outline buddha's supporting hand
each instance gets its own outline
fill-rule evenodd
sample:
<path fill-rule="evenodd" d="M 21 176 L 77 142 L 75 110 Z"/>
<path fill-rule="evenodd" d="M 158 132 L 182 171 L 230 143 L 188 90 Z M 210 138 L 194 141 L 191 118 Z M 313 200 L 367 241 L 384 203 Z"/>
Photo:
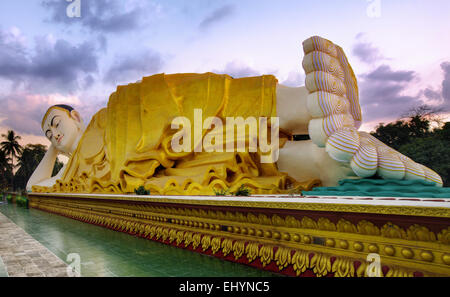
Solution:
<path fill-rule="evenodd" d="M 39 164 L 29 179 L 26 187 L 27 191 L 32 191 L 32 186 L 41 184 L 44 182 L 45 186 L 52 186 L 55 182 L 51 180 L 51 176 L 53 169 L 58 153 L 57 149 L 51 144 L 48 150 Z"/>
<path fill-rule="evenodd" d="M 326 39 L 318 37 L 312 37 L 303 43 L 305 56 L 302 64 L 306 74 L 306 87 L 309 93 L 307 101 L 308 110 L 312 118 L 308 128 L 310 137 L 316 145 L 324 148 L 332 158 L 340 162 L 347 162 L 357 176 L 364 177 L 369 177 L 376 174 L 385 179 L 429 180 L 442 187 L 442 180 L 440 176 L 430 169 L 415 162 L 384 144 L 369 134 L 358 131 L 362 120 L 359 102 L 357 81 L 352 69 L 342 49 Z"/>

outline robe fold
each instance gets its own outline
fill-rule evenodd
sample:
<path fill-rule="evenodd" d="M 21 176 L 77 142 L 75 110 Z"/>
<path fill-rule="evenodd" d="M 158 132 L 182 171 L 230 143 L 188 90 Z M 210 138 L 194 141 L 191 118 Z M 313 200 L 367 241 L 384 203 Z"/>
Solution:
<path fill-rule="evenodd" d="M 249 188 L 253 194 L 269 194 L 286 193 L 295 189 L 309 190 L 317 181 L 296 181 L 285 173 L 279 172 L 275 163 L 261 163 L 261 151 L 227 152 L 225 148 L 228 140 L 225 136 L 228 132 L 225 124 L 227 117 L 257 118 L 264 117 L 269 119 L 276 116 L 276 77 L 269 75 L 246 78 L 234 79 L 227 75 L 206 74 L 159 74 L 143 78 L 141 82 L 121 86 L 111 95 L 107 106 L 96 113 L 86 129 L 75 151 L 69 160 L 62 178 L 52 188 L 33 186 L 33 192 L 111 193 L 131 193 L 142 185 L 153 194 L 172 195 L 214 195 L 215 191 L 226 190 L 232 192 L 244 185 Z M 223 138 L 215 141 L 222 141 L 223 152 L 193 151 L 211 130 L 201 129 L 200 138 L 191 140 L 191 151 L 175 152 L 171 147 L 171 140 L 177 131 L 171 128 L 172 120 L 178 117 L 186 117 L 191 123 L 191 136 L 199 132 L 194 130 L 194 112 L 201 109 L 203 121 L 209 117 L 217 117 L 223 121 Z M 250 135 L 246 134 L 244 142 L 248 146 Z M 237 141 L 238 133 L 234 133 L 233 141 Z"/>

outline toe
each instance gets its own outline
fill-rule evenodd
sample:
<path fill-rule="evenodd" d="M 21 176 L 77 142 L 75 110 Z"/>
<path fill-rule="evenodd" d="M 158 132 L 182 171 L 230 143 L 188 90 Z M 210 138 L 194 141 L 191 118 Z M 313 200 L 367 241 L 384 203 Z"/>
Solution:
<path fill-rule="evenodd" d="M 443 186 L 443 182 L 442 179 L 437 173 L 430 169 L 424 166 L 419 164 L 422 168 L 424 171 L 426 180 L 432 182 L 436 184 L 436 186 L 442 187 Z"/>
<path fill-rule="evenodd" d="M 372 145 L 376 148 L 378 160 L 377 167 L 377 174 L 384 179 L 392 179 L 399 180 L 405 178 L 405 166 L 399 157 L 399 153 L 394 150 L 368 133 L 363 132 L 359 132 L 361 137 L 362 137 Z"/>
<path fill-rule="evenodd" d="M 397 154 L 393 153 L 389 150 L 387 150 L 382 147 L 377 147 L 378 161 L 378 165 L 377 174 L 384 179 L 389 179 L 400 180 L 405 177 L 405 167 L 403 163 L 400 159 Z"/>
<path fill-rule="evenodd" d="M 360 146 L 355 154 L 352 159 L 350 165 L 356 175 L 363 178 L 370 177 L 376 174 L 378 165 L 378 157 L 376 147 L 373 145 L 363 137 L 360 137 Z"/>
<path fill-rule="evenodd" d="M 417 180 L 424 180 L 432 182 L 439 186 L 443 186 L 442 178 L 434 171 L 414 161 L 391 148 L 369 134 L 360 131 L 360 136 L 368 141 L 376 147 L 378 155 L 378 168 L 377 172 L 379 176 L 385 179 L 394 179 Z"/>
<path fill-rule="evenodd" d="M 319 91 L 323 91 L 331 93 L 341 97 L 345 96 L 346 92 L 346 88 L 344 82 L 343 82 L 334 76 L 326 72 L 322 71 L 314 71 L 306 75 L 305 85 L 310 94 Z"/>
<path fill-rule="evenodd" d="M 347 114 L 334 114 L 323 118 L 319 118 L 310 120 L 308 128 L 309 134 L 311 139 L 317 146 L 322 147 L 326 145 L 328 137 L 332 135 L 336 132 L 343 129 L 345 127 L 351 128 L 354 124 L 353 120 L 351 116 Z"/>
<path fill-rule="evenodd" d="M 344 82 L 345 78 L 344 71 L 341 66 L 339 60 L 325 53 L 319 51 L 315 51 L 306 55 L 303 60 L 303 68 L 306 74 L 316 71 L 322 71 L 330 74 L 334 76 L 340 80 L 340 81 Z"/>
<path fill-rule="evenodd" d="M 320 91 L 309 94 L 307 98 L 307 105 L 308 111 L 313 118 L 317 118 L 324 117 L 334 114 L 349 114 L 349 104 L 347 100 L 343 97 L 338 96 L 327 92 Z"/>
<path fill-rule="evenodd" d="M 360 142 L 359 136 L 357 132 L 353 128 L 347 127 L 349 128 L 344 128 L 336 132 L 328 138 L 326 145 L 326 150 L 330 156 L 335 160 L 342 162 L 349 162 L 353 158 L 354 154 L 358 151 Z"/>
<path fill-rule="evenodd" d="M 425 172 L 422 167 L 424 167 L 423 166 L 415 162 L 409 158 L 399 153 L 398 152 L 400 160 L 404 163 L 405 169 L 405 180 L 425 180 L 426 176 Z"/>
<path fill-rule="evenodd" d="M 311 52 L 316 51 L 320 51 L 328 54 L 334 57 L 338 57 L 337 53 L 337 49 L 335 45 L 330 41 L 326 39 L 322 38 L 318 36 L 313 36 L 303 42 L 303 47 L 305 55 Z"/>

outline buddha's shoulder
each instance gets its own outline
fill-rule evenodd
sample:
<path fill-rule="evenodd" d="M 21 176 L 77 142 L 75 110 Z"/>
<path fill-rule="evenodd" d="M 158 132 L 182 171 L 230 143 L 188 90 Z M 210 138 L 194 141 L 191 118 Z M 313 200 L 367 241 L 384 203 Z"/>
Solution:
<path fill-rule="evenodd" d="M 99 111 L 94 114 L 86 130 L 96 128 L 104 129 L 106 125 L 107 121 L 107 108 L 105 107 L 106 108 L 101 108 Z"/>

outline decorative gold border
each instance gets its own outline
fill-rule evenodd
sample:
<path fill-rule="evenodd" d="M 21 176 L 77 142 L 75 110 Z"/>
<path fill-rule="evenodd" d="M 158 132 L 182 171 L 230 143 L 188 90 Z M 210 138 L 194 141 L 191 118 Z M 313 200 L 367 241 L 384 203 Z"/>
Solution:
<path fill-rule="evenodd" d="M 63 194 L 57 194 L 59 195 L 40 193 L 30 193 L 29 196 L 44 197 L 56 197 L 67 198 L 107 200 L 129 202 L 149 202 L 192 205 L 198 205 L 226 207 L 258 208 L 271 209 L 277 209 L 296 210 L 338 212 L 361 213 L 367 213 L 389 215 L 401 215 L 416 216 L 450 218 L 450 208 L 439 207 L 381 205 L 351 204 L 327 203 L 303 203 L 299 197 L 299 203 L 291 202 L 276 202 L 254 201 L 230 200 L 208 200 L 209 195 L 202 199 L 180 199 L 158 198 L 161 196 L 147 197 L 143 198 L 132 195 L 127 196 L 123 195 L 100 195 L 78 194 L 70 194 L 70 196 Z"/>
<path fill-rule="evenodd" d="M 320 277 L 334 272 L 336 276 L 365 276 L 366 258 L 369 253 L 380 253 L 383 266 L 388 266 L 389 270 L 386 276 L 411 276 L 417 271 L 429 276 L 440 275 L 450 275 L 450 227 L 445 228 L 436 234 L 428 230 L 427 226 L 413 225 L 406 230 L 388 222 L 380 229 L 369 221 L 363 220 L 356 225 L 343 219 L 335 224 L 324 218 L 314 220 L 306 216 L 299 220 L 291 216 L 283 218 L 274 213 L 269 217 L 255 209 L 248 213 L 212 210 L 196 209 L 180 205 L 166 206 L 158 206 L 154 204 L 132 203 L 128 201 L 98 200 L 32 196 L 29 206 L 106 227 L 170 243 L 176 240 L 177 246 L 184 247 L 191 245 L 195 249 L 201 246 L 203 251 L 210 249 L 214 254 L 220 251 L 225 255 L 232 253 L 236 260 L 245 256 L 250 263 L 258 258 L 264 267 L 273 261 L 281 272 L 290 264 L 298 275 L 310 269 Z M 361 262 L 359 268 L 355 271 L 354 262 Z"/>

